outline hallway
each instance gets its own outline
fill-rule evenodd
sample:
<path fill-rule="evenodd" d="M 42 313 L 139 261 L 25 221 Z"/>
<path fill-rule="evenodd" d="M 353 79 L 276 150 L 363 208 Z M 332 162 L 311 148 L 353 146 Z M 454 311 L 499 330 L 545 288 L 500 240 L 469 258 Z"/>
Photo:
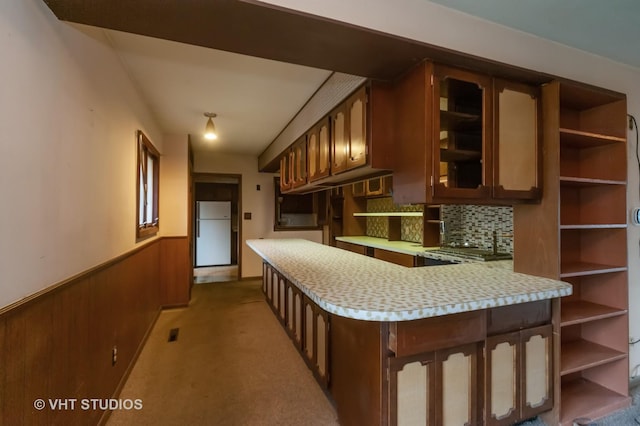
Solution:
<path fill-rule="evenodd" d="M 260 289 L 260 280 L 203 284 L 194 286 L 190 308 L 163 311 L 160 316 L 119 398 L 124 399 L 141 399 L 143 408 L 139 410 L 122 410 L 113 412 L 106 425 L 154 424 L 171 425 L 338 425 L 335 410 L 325 396 L 265 302 Z M 168 343 L 169 330 L 179 328 L 178 339 Z"/>

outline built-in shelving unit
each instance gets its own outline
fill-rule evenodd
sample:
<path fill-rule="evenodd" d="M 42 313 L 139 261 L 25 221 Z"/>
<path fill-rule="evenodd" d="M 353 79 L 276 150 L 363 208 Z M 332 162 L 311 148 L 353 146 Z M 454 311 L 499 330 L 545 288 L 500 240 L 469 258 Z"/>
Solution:
<path fill-rule="evenodd" d="M 557 94 L 559 117 L 558 137 L 559 141 L 560 267 L 559 278 L 572 282 L 575 294 L 561 302 L 561 337 L 560 360 L 561 391 L 560 424 L 572 424 L 575 417 L 585 417 L 594 419 L 629 403 L 627 362 L 628 352 L 626 208 L 626 100 L 621 96 L 599 93 L 577 87 L 560 85 L 551 89 Z M 588 404 L 585 395 L 593 397 Z"/>
<path fill-rule="evenodd" d="M 424 206 L 423 235 L 423 246 L 428 247 L 434 247 L 440 245 L 441 213 L 441 205 L 437 204 L 429 204 Z"/>
<path fill-rule="evenodd" d="M 540 205 L 514 206 L 514 270 L 562 279 L 573 284 L 573 295 L 562 299 L 556 308 L 554 326 L 559 335 L 555 342 L 560 350 L 557 354 L 556 387 L 558 391 L 553 411 L 544 419 L 550 424 L 572 425 L 574 419 L 581 417 L 595 420 L 629 404 L 628 387 L 628 296 L 626 199 L 627 157 L 626 99 L 624 95 L 567 83 L 553 82 L 543 86 L 544 189 Z"/>

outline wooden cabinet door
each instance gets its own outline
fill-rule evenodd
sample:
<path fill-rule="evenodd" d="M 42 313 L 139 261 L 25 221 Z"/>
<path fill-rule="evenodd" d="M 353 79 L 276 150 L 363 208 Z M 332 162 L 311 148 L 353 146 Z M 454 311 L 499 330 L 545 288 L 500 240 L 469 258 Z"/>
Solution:
<path fill-rule="evenodd" d="M 366 190 L 366 181 L 362 181 L 352 184 L 352 193 L 353 197 L 363 197 L 367 195 Z"/>
<path fill-rule="evenodd" d="M 350 169 L 361 166 L 367 163 L 367 100 L 366 89 L 363 87 L 347 101 L 347 109 L 349 120 L 348 158 L 347 163 L 347 168 Z"/>
<path fill-rule="evenodd" d="M 535 416 L 552 408 L 553 401 L 552 343 L 552 327 L 551 324 L 488 337 L 486 341 L 485 382 L 485 423 L 489 426 L 511 425 Z"/>
<path fill-rule="evenodd" d="M 282 156 L 280 160 L 280 189 L 282 193 L 291 189 L 291 175 L 290 164 L 291 160 L 290 151 L 286 151 Z"/>
<path fill-rule="evenodd" d="M 541 159 L 539 121 L 541 104 L 538 88 L 498 79 L 494 79 L 494 101 L 495 115 L 493 147 L 494 187 L 493 194 L 494 198 L 511 199 L 539 199 L 541 195 L 540 177 L 541 173 Z"/>
<path fill-rule="evenodd" d="M 434 351 L 423 354 L 399 358 L 390 358 L 389 363 L 389 425 L 394 426 L 425 425 L 435 425 L 436 385 Z"/>
<path fill-rule="evenodd" d="M 331 114 L 331 129 L 332 159 L 331 174 L 334 175 L 344 171 L 347 169 L 347 161 L 349 153 L 349 147 L 348 142 L 349 136 L 348 132 L 347 111 L 346 104 L 343 104 Z"/>
<path fill-rule="evenodd" d="M 307 171 L 309 183 L 329 175 L 331 168 L 331 136 L 329 133 L 329 117 L 325 117 L 307 133 Z"/>
<path fill-rule="evenodd" d="M 318 158 L 317 177 L 319 178 L 324 177 L 329 175 L 331 162 L 330 149 L 331 136 L 330 135 L 329 119 L 327 117 L 320 122 L 318 126 L 318 143 L 319 147 L 318 152 Z"/>
<path fill-rule="evenodd" d="M 479 424 L 478 401 L 480 400 L 478 386 L 478 375 L 482 371 L 478 368 L 479 360 L 479 343 L 473 343 L 445 350 L 436 351 L 435 358 L 436 390 L 436 413 L 435 424 L 445 426 L 471 426 Z"/>
<path fill-rule="evenodd" d="M 366 180 L 366 196 L 372 196 L 383 195 L 383 178 L 374 178 Z"/>
<path fill-rule="evenodd" d="M 520 409 L 521 373 L 520 364 L 521 356 L 520 333 L 514 332 L 488 337 L 486 341 L 485 382 L 485 422 L 487 426 L 493 426 L 512 425 L 520 419 Z"/>
<path fill-rule="evenodd" d="M 321 386 L 326 389 L 329 383 L 330 336 L 329 338 L 330 324 L 330 318 L 327 312 L 320 308 L 307 296 L 302 295 L 302 309 L 304 326 L 302 335 L 303 335 L 302 353 L 307 364 L 312 371 L 316 379 Z"/>
<path fill-rule="evenodd" d="M 294 284 L 287 280 L 285 281 L 286 287 L 286 311 L 285 320 L 286 330 L 295 346 L 298 351 L 302 352 L 302 340 L 304 319 L 303 318 L 303 294 Z"/>
<path fill-rule="evenodd" d="M 307 151 L 306 136 L 302 136 L 299 140 L 295 142 L 292 148 L 292 167 L 293 173 L 292 186 L 295 188 L 307 184 Z"/>
<path fill-rule="evenodd" d="M 433 167 L 433 190 L 435 198 L 480 199 L 487 199 L 491 198 L 492 174 L 491 151 L 492 113 L 492 82 L 491 77 L 448 67 L 436 65 L 432 79 L 433 103 L 433 141 L 432 145 Z"/>
<path fill-rule="evenodd" d="M 521 330 L 521 362 L 522 380 L 521 401 L 522 419 L 527 419 L 548 410 L 553 407 L 552 334 L 552 325 L 547 325 L 528 329 Z"/>
<path fill-rule="evenodd" d="M 330 148 L 329 119 L 325 117 L 307 133 L 307 162 L 308 180 L 311 182 L 329 175 L 330 171 Z"/>
<path fill-rule="evenodd" d="M 267 291 L 268 285 L 267 283 L 270 278 L 270 268 L 268 263 L 264 262 L 263 261 L 263 265 L 262 286 L 262 291 L 265 296 L 267 295 Z"/>
<path fill-rule="evenodd" d="M 307 134 L 307 166 L 308 178 L 310 182 L 317 179 L 318 170 L 319 154 L 319 142 L 317 130 L 314 126 Z"/>

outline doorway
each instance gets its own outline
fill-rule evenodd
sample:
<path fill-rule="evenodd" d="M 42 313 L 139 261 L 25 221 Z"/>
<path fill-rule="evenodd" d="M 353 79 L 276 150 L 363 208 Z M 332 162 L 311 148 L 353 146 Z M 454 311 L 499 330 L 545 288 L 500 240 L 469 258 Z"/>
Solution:
<path fill-rule="evenodd" d="M 193 221 L 193 252 L 194 284 L 216 282 L 232 281 L 241 279 L 241 228 L 242 222 L 238 216 L 241 209 L 241 175 L 221 174 L 208 174 L 194 174 Z"/>

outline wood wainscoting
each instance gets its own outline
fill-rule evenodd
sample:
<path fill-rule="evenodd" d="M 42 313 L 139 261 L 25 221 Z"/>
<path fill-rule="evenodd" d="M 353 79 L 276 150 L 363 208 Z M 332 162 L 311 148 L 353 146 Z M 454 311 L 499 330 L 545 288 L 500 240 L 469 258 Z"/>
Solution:
<path fill-rule="evenodd" d="M 98 424 L 104 421 L 106 412 L 99 409 L 81 409 L 82 399 L 109 399 L 118 394 L 163 305 L 187 304 L 191 282 L 188 278 L 189 265 L 187 237 L 179 238 L 159 238 L 105 263 L 46 289 L 24 300 L 0 310 L 0 424 Z M 75 400 L 75 409 L 51 409 L 49 399 Z M 40 411 L 35 408 L 33 403 L 38 399 L 44 400 L 46 407 Z M 112 365 L 112 353 L 117 347 L 117 361 Z"/>
<path fill-rule="evenodd" d="M 181 307 L 189 304 L 193 279 L 193 268 L 189 256 L 189 241 L 187 237 L 164 237 L 161 239 L 160 254 L 160 274 L 161 296 L 160 303 L 163 308 Z"/>

